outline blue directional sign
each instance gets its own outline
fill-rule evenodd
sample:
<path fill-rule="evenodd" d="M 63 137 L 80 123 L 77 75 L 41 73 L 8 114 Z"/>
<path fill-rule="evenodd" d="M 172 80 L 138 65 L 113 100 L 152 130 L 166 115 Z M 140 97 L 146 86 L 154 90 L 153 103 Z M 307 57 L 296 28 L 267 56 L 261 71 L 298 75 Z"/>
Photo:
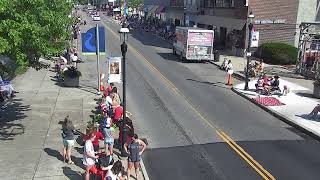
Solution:
<path fill-rule="evenodd" d="M 96 55 L 97 51 L 96 42 L 96 28 L 94 27 L 90 29 L 85 33 L 83 33 L 81 34 L 82 44 L 82 54 L 87 55 Z M 99 27 L 99 54 L 105 54 L 105 48 L 106 50 L 105 41 L 105 31 L 104 27 Z"/>

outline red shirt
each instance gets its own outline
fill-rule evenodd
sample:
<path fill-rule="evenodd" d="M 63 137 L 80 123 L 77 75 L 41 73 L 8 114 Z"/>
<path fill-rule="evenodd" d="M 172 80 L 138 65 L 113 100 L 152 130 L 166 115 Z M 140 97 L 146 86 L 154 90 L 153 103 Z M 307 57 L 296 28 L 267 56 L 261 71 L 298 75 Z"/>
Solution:
<path fill-rule="evenodd" d="M 123 107 L 121 106 L 117 106 L 119 107 L 115 108 L 114 112 L 114 116 L 113 120 L 116 122 L 120 120 L 122 118 L 123 112 Z"/>
<path fill-rule="evenodd" d="M 99 131 L 97 131 L 95 135 L 95 138 L 93 142 L 92 142 L 94 146 L 99 146 L 99 140 L 103 140 L 104 139 L 103 134 Z"/>

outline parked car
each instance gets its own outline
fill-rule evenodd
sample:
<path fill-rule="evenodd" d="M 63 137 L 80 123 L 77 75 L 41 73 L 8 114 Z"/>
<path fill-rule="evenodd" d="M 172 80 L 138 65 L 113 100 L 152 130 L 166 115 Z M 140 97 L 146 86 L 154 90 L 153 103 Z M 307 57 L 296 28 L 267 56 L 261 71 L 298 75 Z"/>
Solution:
<path fill-rule="evenodd" d="M 100 21 L 101 19 L 99 15 L 94 15 L 93 18 L 94 21 Z"/>

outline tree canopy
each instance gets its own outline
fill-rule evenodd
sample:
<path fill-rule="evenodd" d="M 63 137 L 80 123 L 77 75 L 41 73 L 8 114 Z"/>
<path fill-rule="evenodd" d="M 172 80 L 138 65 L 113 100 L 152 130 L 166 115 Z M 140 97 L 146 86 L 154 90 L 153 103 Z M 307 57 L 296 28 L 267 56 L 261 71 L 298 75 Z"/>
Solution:
<path fill-rule="evenodd" d="M 127 4 L 129 8 L 137 8 L 143 5 L 144 4 L 144 0 L 127 0 Z"/>
<path fill-rule="evenodd" d="M 70 36 L 70 27 L 72 24 L 72 18 L 69 16 L 72 11 L 73 5 L 72 1 L 62 0 L 0 0 L 0 54 L 8 56 L 15 61 L 20 66 L 29 66 L 35 63 L 37 63 L 40 57 L 49 57 L 61 53 L 65 47 L 66 41 Z"/>

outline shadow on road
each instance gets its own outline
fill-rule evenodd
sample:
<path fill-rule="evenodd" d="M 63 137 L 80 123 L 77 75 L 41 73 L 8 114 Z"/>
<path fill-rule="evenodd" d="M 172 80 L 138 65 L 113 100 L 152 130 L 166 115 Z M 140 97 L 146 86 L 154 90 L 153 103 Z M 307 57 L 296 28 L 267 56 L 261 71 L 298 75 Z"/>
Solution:
<path fill-rule="evenodd" d="M 25 130 L 24 126 L 21 123 L 22 120 L 28 116 L 24 113 L 31 110 L 30 109 L 30 105 L 27 105 L 23 104 L 23 100 L 21 99 L 14 99 L 10 102 L 9 102 L 5 105 L 0 107 L 0 140 L 13 140 L 14 136 L 23 134 Z"/>
<path fill-rule="evenodd" d="M 227 87 L 226 87 L 224 82 L 214 82 L 202 81 L 191 79 L 186 79 L 186 80 L 200 83 L 207 84 L 211 86 L 222 88 L 226 89 L 230 89 Z"/>
<path fill-rule="evenodd" d="M 172 45 L 166 41 L 156 36 L 149 32 L 141 31 L 135 30 L 137 31 L 131 31 L 131 36 L 139 41 L 143 44 L 149 46 L 159 47 L 166 48 L 172 48 Z"/>

